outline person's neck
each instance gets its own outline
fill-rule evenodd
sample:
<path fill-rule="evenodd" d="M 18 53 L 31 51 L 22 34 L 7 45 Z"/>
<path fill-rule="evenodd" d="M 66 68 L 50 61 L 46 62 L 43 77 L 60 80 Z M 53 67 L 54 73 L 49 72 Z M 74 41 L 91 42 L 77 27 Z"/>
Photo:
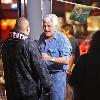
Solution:
<path fill-rule="evenodd" d="M 67 34 L 67 37 L 70 38 L 73 36 L 71 34 Z"/>
<path fill-rule="evenodd" d="M 45 40 L 50 41 L 54 36 L 55 32 L 54 31 L 53 35 L 46 37 L 48 36 L 45 36 Z"/>
<path fill-rule="evenodd" d="M 51 40 L 53 36 L 49 36 L 51 37 L 45 37 L 45 40 L 50 41 Z"/>
<path fill-rule="evenodd" d="M 21 33 L 25 35 L 28 35 L 28 32 L 26 31 L 19 31 L 17 32 Z"/>

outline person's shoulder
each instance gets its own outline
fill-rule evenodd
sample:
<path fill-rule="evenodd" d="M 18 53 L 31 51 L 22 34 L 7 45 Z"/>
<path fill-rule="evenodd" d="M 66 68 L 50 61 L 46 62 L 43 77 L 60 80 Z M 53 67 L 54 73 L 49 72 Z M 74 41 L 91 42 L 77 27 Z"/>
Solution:
<path fill-rule="evenodd" d="M 80 59 L 84 61 L 88 61 L 89 58 L 90 60 L 91 56 L 89 53 L 87 53 L 82 55 L 81 54 Z"/>
<path fill-rule="evenodd" d="M 39 38 L 39 41 L 40 43 L 44 41 L 45 39 L 44 34 L 42 33 Z"/>
<path fill-rule="evenodd" d="M 73 46 L 78 46 L 79 44 L 77 39 L 73 36 L 69 38 L 70 41 Z"/>
<path fill-rule="evenodd" d="M 76 43 L 78 43 L 78 41 L 76 37 L 72 36 L 70 39 L 74 41 Z"/>
<path fill-rule="evenodd" d="M 65 35 L 61 32 L 60 31 L 56 31 L 56 33 L 55 34 L 60 37 L 65 37 L 67 35 Z"/>
<path fill-rule="evenodd" d="M 30 38 L 28 38 L 24 41 L 28 44 L 33 45 L 39 45 L 39 41 L 38 40 L 34 40 L 34 39 L 29 37 Z"/>
<path fill-rule="evenodd" d="M 75 40 L 73 41 L 77 41 L 77 39 L 73 36 L 72 35 L 70 39 Z"/>
<path fill-rule="evenodd" d="M 29 38 L 26 39 L 21 42 L 21 45 L 25 45 L 27 47 L 33 47 L 31 46 L 36 47 L 37 46 L 37 42 L 33 39 L 29 37 Z"/>
<path fill-rule="evenodd" d="M 85 58 L 83 57 L 87 57 L 91 54 L 88 53 L 86 53 L 82 55 L 79 57 Z"/>
<path fill-rule="evenodd" d="M 65 35 L 61 32 L 57 31 L 59 32 L 56 32 L 56 38 L 59 40 L 64 40 L 62 41 L 69 40 L 66 36 L 67 35 Z"/>

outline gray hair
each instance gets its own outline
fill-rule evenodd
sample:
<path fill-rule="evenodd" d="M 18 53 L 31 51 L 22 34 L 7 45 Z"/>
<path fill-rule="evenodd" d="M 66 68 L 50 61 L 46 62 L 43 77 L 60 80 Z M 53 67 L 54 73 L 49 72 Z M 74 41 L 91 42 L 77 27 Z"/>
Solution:
<path fill-rule="evenodd" d="M 50 14 L 46 15 L 43 19 L 43 22 L 47 21 L 51 22 L 54 27 L 56 28 L 58 23 L 58 19 L 56 15 L 54 14 Z"/>

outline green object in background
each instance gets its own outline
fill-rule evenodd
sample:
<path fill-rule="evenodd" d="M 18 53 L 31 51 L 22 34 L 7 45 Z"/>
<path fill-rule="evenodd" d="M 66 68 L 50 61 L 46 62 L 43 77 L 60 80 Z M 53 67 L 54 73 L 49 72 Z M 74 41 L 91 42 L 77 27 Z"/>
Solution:
<path fill-rule="evenodd" d="M 83 6 L 85 5 L 78 6 L 80 5 L 75 5 L 75 6 L 71 14 L 70 19 L 76 21 L 80 22 L 81 24 L 85 24 L 87 21 L 87 19 L 91 10 L 91 8 L 89 7 Z"/>

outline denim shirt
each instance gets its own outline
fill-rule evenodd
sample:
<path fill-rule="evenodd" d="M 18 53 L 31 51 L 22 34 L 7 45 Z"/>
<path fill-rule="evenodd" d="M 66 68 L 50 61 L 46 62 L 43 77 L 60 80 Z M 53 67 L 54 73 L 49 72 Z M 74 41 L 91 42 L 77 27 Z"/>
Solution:
<path fill-rule="evenodd" d="M 72 47 L 70 42 L 68 38 L 66 36 L 59 32 L 55 32 L 55 33 L 52 39 L 48 41 L 49 40 L 45 40 L 45 38 L 43 34 L 42 33 L 39 40 L 40 44 L 41 52 L 44 53 L 45 53 L 52 57 L 67 57 L 65 58 L 69 60 L 71 56 Z M 49 61 L 45 61 L 45 62 L 47 65 L 49 70 L 55 70 L 56 71 L 68 69 L 68 65 L 64 64 L 57 63 Z"/>

